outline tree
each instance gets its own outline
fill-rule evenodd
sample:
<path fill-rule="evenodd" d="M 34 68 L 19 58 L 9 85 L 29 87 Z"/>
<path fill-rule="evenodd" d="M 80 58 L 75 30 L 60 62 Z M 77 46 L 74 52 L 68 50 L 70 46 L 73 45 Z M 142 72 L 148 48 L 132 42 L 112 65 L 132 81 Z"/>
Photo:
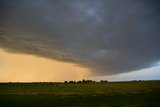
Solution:
<path fill-rule="evenodd" d="M 66 81 L 64 81 L 64 83 L 69 83 Z"/>

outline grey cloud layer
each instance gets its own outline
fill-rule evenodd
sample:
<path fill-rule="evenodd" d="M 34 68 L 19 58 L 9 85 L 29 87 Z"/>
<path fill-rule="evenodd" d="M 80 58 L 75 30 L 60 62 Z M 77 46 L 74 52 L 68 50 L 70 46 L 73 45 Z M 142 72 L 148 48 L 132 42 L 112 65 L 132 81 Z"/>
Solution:
<path fill-rule="evenodd" d="M 145 0 L 76 0 L 0 0 L 0 47 L 8 51 L 12 52 L 30 54 L 52 59 L 75 63 L 81 66 L 89 68 L 97 75 L 112 74 L 116 74 L 138 70 L 152 66 L 159 62 L 160 58 L 160 18 L 159 5 L 160 3 L 156 0 L 149 1 Z"/>

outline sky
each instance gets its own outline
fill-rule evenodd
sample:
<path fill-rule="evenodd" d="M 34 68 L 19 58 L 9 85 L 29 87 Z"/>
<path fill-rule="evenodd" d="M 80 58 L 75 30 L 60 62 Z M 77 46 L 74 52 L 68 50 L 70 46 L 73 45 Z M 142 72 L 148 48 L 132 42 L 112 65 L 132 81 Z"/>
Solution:
<path fill-rule="evenodd" d="M 152 79 L 160 79 L 160 10 L 160 4 L 159 0 L 0 0 L 0 81 L 51 81 L 78 80 L 85 78 L 86 79 L 90 79 L 99 80 L 104 79 L 112 81 L 119 81 L 137 79 L 141 79 L 145 80 Z"/>
<path fill-rule="evenodd" d="M 78 67 L 74 64 L 70 63 L 66 63 L 58 61 L 48 59 L 34 56 L 32 55 L 16 54 L 12 54 L 8 53 L 3 50 L 0 50 L 0 60 L 1 58 L 0 65 L 0 81 L 3 82 L 44 82 L 56 82 L 68 80 L 68 81 L 73 80 L 77 81 L 80 80 L 87 78 L 88 73 L 89 75 L 89 70 L 85 68 Z"/>

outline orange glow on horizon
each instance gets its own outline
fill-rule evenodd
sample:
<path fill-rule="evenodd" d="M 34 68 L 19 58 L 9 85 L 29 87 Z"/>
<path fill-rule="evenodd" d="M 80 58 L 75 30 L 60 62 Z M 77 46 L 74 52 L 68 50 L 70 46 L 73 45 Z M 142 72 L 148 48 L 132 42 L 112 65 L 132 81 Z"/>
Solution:
<path fill-rule="evenodd" d="M 69 80 L 82 80 L 83 78 L 87 78 L 87 77 L 89 74 L 89 70 L 85 68 L 79 67 L 72 63 L 69 63 L 52 60 L 39 57 L 31 55 L 17 54 L 8 53 L 3 50 L 0 49 L 0 82 L 53 82 Z"/>

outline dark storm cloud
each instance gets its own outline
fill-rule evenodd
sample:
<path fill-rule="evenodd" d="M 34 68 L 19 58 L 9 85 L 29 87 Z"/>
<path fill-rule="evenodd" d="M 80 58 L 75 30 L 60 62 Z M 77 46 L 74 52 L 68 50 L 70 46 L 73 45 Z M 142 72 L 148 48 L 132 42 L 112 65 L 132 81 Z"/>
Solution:
<path fill-rule="evenodd" d="M 86 67 L 92 69 L 93 73 L 97 75 L 110 74 L 114 74 L 123 73 L 150 67 L 155 65 L 159 62 L 160 58 L 160 8 L 158 0 L 0 0 L 0 47 L 10 52 L 30 54 L 52 59 L 75 63 L 81 66 Z"/>

